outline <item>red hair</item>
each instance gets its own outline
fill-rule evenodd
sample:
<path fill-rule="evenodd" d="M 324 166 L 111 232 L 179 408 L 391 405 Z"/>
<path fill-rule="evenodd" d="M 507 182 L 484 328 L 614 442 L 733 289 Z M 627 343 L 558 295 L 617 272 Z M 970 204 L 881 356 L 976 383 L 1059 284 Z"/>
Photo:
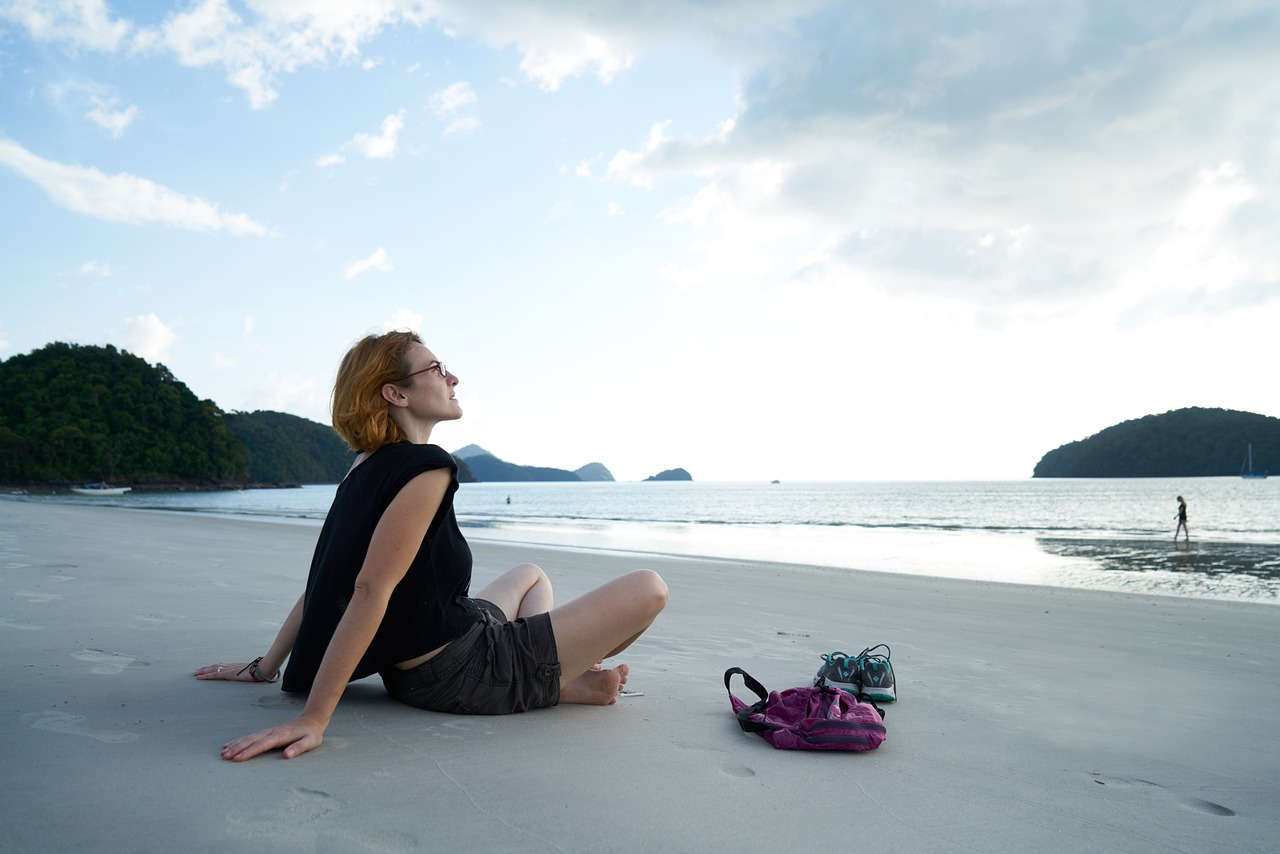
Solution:
<path fill-rule="evenodd" d="M 336 378 L 331 401 L 332 426 L 353 451 L 371 453 L 386 445 L 405 440 L 406 436 L 390 415 L 388 402 L 382 395 L 382 387 L 388 383 L 400 383 L 409 371 L 406 354 L 412 343 L 423 343 L 417 333 L 410 331 L 392 331 L 379 336 L 370 335 L 357 342 L 343 357 Z"/>

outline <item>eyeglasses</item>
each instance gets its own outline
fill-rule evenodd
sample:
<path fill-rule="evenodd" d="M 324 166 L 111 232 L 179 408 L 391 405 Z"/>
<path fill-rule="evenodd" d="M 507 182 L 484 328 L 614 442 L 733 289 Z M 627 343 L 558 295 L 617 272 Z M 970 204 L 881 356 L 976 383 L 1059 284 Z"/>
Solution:
<path fill-rule="evenodd" d="M 402 378 L 401 383 L 416 375 L 430 371 L 436 371 L 441 378 L 447 378 L 448 372 L 444 363 L 437 361 L 427 367 L 411 373 Z"/>

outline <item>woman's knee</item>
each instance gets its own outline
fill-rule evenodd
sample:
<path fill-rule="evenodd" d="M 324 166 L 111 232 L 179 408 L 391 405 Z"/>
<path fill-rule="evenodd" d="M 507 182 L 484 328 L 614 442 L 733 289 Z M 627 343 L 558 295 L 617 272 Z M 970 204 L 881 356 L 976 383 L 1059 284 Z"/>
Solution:
<path fill-rule="evenodd" d="M 655 616 L 663 610 L 669 598 L 669 591 L 665 582 L 657 572 L 646 569 L 637 571 L 631 574 L 634 591 L 637 601 L 645 605 L 648 612 Z"/>
<path fill-rule="evenodd" d="M 515 566 L 504 575 L 515 581 L 521 582 L 525 589 L 529 589 L 540 583 L 550 584 L 549 578 L 539 565 L 526 563 Z"/>

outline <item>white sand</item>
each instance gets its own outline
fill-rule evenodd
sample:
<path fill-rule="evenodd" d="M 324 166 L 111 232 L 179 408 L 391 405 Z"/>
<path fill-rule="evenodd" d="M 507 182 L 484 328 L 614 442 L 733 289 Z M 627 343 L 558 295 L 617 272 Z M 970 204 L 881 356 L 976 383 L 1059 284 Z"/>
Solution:
<path fill-rule="evenodd" d="M 477 584 L 523 559 L 539 562 L 551 575 L 562 600 L 636 566 L 656 568 L 673 593 L 668 611 L 626 657 L 640 696 L 607 708 L 566 707 L 501 718 L 454 717 L 412 710 L 387 698 L 376 677 L 351 685 L 320 749 L 290 762 L 273 755 L 236 765 L 217 758 L 222 742 L 291 717 L 301 702 L 272 686 L 198 682 L 189 675 L 197 665 L 261 655 L 302 586 L 317 528 L 134 511 L 2 501 L 0 505 L 0 749 L 4 764 L 0 851 L 750 851 L 799 847 L 893 851 L 1273 851 L 1280 847 L 1280 607 L 758 564 L 605 556 L 504 545 L 474 544 Z M 887 707 L 889 739 L 870 754 L 784 753 L 737 729 L 722 687 L 723 670 L 740 665 L 772 689 L 804 684 L 830 649 L 852 652 L 879 641 L 891 644 L 901 700 Z"/>

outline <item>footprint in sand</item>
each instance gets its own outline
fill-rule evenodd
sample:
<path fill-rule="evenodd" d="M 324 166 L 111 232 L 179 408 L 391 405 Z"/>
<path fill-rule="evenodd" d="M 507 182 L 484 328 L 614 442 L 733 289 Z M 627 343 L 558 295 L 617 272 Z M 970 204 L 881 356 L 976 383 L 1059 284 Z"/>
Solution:
<path fill-rule="evenodd" d="M 132 618 L 144 627 L 153 628 L 166 624 L 176 619 L 183 619 L 182 617 L 169 615 L 151 615 L 136 615 Z"/>
<path fill-rule="evenodd" d="M 85 717 L 58 711 L 48 711 L 42 713 L 41 717 L 28 721 L 31 726 L 36 729 L 88 737 L 104 743 L 125 743 L 137 741 L 140 737 L 137 733 L 97 731 L 84 725 Z M 24 715 L 24 720 L 31 718 L 33 714 Z"/>
<path fill-rule="evenodd" d="M 345 848 L 381 852 L 411 851 L 418 847 L 418 840 L 410 835 L 388 830 L 358 831 L 347 828 L 341 818 L 348 805 L 323 791 L 299 787 L 289 789 L 284 803 L 274 808 L 261 808 L 251 813 L 241 811 L 227 815 L 228 835 L 241 838 L 271 838 L 285 841 L 294 847 L 314 848 L 321 839 L 330 840 L 339 839 L 348 844 Z"/>
<path fill-rule="evenodd" d="M 134 657 L 125 655 L 107 652 L 97 649 L 85 649 L 72 655 L 75 659 L 93 664 L 93 673 L 103 675 L 113 675 L 122 672 L 129 667 L 146 666 L 147 662 L 138 662 Z"/>
<path fill-rule="evenodd" d="M 728 776 L 740 778 L 748 778 L 753 777 L 757 774 L 754 770 L 745 766 L 731 766 L 719 769 Z"/>
<path fill-rule="evenodd" d="M 304 700 L 293 695 L 287 695 L 280 692 L 275 692 L 259 698 L 255 704 L 260 707 L 270 709 L 293 707 L 300 707 L 304 704 Z M 326 738 L 325 743 L 327 744 L 330 739 Z"/>
<path fill-rule="evenodd" d="M 1235 811 L 1223 805 L 1203 799 L 1174 792 L 1160 784 L 1140 778 L 1107 777 L 1099 772 L 1093 772 L 1092 776 L 1095 782 L 1120 789 L 1131 788 L 1168 798 L 1184 808 L 1211 815 L 1227 817 L 1236 815 Z"/>
<path fill-rule="evenodd" d="M 17 591 L 14 595 L 20 596 L 34 601 L 45 602 L 64 599 L 62 595 L 58 594 L 44 593 L 33 591 Z"/>
<path fill-rule="evenodd" d="M 16 622 L 5 618 L 0 618 L 0 627 L 4 627 L 27 631 L 35 631 L 44 630 L 44 626 Z"/>

